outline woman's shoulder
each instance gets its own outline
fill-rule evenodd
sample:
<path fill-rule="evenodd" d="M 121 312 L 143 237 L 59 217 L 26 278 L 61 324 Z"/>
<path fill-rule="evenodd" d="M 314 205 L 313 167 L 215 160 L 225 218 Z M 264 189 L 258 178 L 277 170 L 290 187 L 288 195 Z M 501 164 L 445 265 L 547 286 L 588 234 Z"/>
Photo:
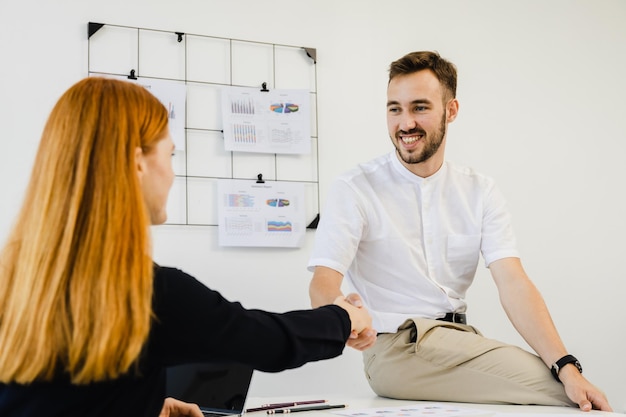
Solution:
<path fill-rule="evenodd" d="M 174 267 L 164 266 L 154 263 L 153 265 L 155 278 L 166 279 L 173 277 L 180 276 L 189 276 L 188 274 L 179 269 Z"/>
<path fill-rule="evenodd" d="M 178 268 L 158 265 L 154 263 L 154 283 L 153 285 L 155 296 L 157 300 L 165 296 L 168 298 L 186 298 L 196 296 L 201 296 L 214 295 L 215 291 L 210 290 L 208 287 L 189 274 Z"/>

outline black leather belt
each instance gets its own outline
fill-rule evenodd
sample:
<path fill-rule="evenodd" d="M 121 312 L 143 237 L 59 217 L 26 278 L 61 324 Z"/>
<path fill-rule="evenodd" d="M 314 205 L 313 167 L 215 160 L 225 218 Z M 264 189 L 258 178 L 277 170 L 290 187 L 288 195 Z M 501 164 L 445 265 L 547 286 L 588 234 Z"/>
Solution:
<path fill-rule="evenodd" d="M 447 313 L 444 317 L 440 318 L 437 319 L 437 320 L 450 322 L 455 323 L 463 324 L 467 324 L 466 315 L 465 313 Z"/>

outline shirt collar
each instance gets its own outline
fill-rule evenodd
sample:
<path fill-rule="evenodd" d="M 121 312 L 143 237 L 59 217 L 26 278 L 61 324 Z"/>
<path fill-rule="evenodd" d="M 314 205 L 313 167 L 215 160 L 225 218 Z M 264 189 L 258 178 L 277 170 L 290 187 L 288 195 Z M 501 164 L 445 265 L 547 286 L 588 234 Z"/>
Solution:
<path fill-rule="evenodd" d="M 428 177 L 424 178 L 414 174 L 409 170 L 401 163 L 399 158 L 395 150 L 390 152 L 389 156 L 392 165 L 396 171 L 406 179 L 415 184 L 420 185 L 426 182 L 431 182 L 443 176 L 447 163 L 448 162 L 444 161 L 441 167 L 432 175 Z"/>

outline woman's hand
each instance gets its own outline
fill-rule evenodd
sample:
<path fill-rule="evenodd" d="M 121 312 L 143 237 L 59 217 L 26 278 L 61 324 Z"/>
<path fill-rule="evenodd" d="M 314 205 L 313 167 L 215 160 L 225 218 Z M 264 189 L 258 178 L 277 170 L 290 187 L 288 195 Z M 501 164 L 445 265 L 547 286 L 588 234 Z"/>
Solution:
<path fill-rule="evenodd" d="M 169 397 L 165 399 L 165 400 L 159 417 L 203 417 L 203 415 L 199 408 L 197 404 L 188 403 Z"/>

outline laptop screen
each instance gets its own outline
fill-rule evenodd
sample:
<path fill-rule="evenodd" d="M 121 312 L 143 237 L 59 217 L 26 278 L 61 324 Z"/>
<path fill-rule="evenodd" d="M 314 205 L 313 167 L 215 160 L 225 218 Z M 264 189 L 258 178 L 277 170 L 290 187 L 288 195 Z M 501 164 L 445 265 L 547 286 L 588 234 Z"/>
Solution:
<path fill-rule="evenodd" d="M 195 403 L 203 410 L 222 412 L 229 414 L 242 414 L 244 409 L 246 399 L 252 376 L 253 369 L 245 365 L 234 363 L 195 363 L 175 366 L 167 368 L 166 396 L 175 398 L 185 402 Z"/>

